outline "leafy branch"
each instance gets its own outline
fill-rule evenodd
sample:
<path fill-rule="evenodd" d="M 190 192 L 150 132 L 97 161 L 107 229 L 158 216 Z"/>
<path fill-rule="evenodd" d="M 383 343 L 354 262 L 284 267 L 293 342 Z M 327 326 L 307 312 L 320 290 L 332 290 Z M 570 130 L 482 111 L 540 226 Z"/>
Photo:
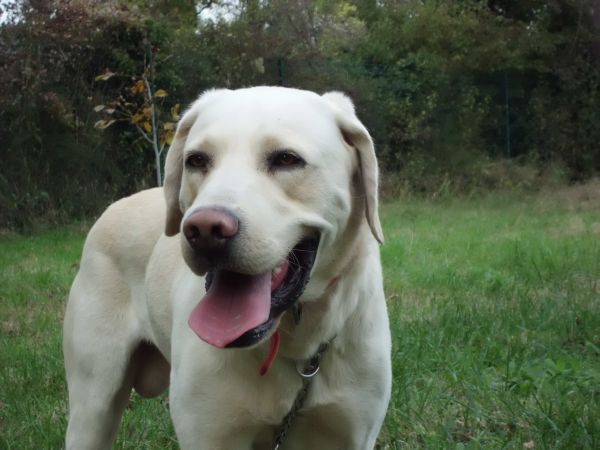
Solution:
<path fill-rule="evenodd" d="M 171 144 L 179 114 L 180 105 L 176 104 L 171 109 L 167 120 L 162 120 L 158 103 L 168 95 L 167 91 L 163 89 L 153 90 L 153 77 L 154 71 L 152 55 L 148 62 L 145 58 L 143 74 L 136 76 L 123 75 L 107 70 L 102 74 L 96 76 L 95 81 L 105 82 L 114 77 L 125 77 L 131 79 L 131 84 L 123 89 L 116 99 L 105 104 L 95 105 L 94 111 L 103 115 L 103 118 L 95 122 L 94 127 L 103 130 L 118 122 L 128 123 L 133 126 L 143 140 L 150 144 L 154 152 L 155 160 L 156 181 L 158 186 L 162 186 L 162 156 L 167 146 Z"/>

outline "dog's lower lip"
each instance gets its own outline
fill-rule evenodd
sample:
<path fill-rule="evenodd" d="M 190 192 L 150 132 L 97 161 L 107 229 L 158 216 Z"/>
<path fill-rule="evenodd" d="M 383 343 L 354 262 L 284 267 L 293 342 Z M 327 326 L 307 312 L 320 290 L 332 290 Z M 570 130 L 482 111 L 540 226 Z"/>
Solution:
<path fill-rule="evenodd" d="M 275 323 L 275 319 L 270 319 L 263 324 L 248 331 L 234 341 L 225 346 L 228 348 L 239 348 L 248 347 L 257 343 L 264 339 L 269 333 L 273 327 Z"/>
<path fill-rule="evenodd" d="M 316 254 L 318 249 L 319 239 L 303 239 L 294 247 L 288 256 L 288 260 L 292 261 L 284 270 L 286 271 L 285 275 L 278 286 L 274 288 L 271 294 L 271 309 L 269 319 L 263 324 L 248 331 L 225 347 L 245 347 L 253 345 L 264 339 L 269 333 L 276 322 L 277 318 L 297 301 L 309 280 L 312 267 L 316 258 Z M 207 276 L 207 290 L 209 282 Z"/>

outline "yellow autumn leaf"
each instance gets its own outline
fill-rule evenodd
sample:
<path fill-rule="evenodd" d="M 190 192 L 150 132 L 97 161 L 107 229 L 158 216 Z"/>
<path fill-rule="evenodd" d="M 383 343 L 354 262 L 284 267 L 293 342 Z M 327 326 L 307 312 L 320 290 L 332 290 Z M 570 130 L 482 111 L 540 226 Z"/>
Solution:
<path fill-rule="evenodd" d="M 175 123 L 171 122 L 165 122 L 163 125 L 164 130 L 169 131 L 171 131 L 175 129 Z"/>
<path fill-rule="evenodd" d="M 152 132 L 152 125 L 148 122 L 144 122 L 142 125 L 143 129 L 147 132 L 149 133 Z"/>
<path fill-rule="evenodd" d="M 179 111 L 180 113 L 180 104 L 178 103 L 172 107 L 171 110 L 171 116 L 174 121 L 178 121 L 180 118 Z"/>
<path fill-rule="evenodd" d="M 105 129 L 109 127 L 114 123 L 117 122 L 114 120 L 99 120 L 94 124 L 94 128 L 101 129 Z"/>
<path fill-rule="evenodd" d="M 159 89 L 155 92 L 154 96 L 160 98 L 168 96 L 168 93 L 166 91 L 162 89 Z"/>
<path fill-rule="evenodd" d="M 106 72 L 102 74 L 95 77 L 95 81 L 106 81 L 116 74 L 107 70 Z"/>
<path fill-rule="evenodd" d="M 133 94 L 142 93 L 145 91 L 145 84 L 143 80 L 139 80 L 135 82 L 135 83 L 131 88 L 131 90 Z"/>
<path fill-rule="evenodd" d="M 144 115 L 140 113 L 137 113 L 131 117 L 133 118 L 131 119 L 133 123 L 138 123 L 142 122 L 145 118 L 145 116 Z"/>
<path fill-rule="evenodd" d="M 166 143 L 169 145 L 171 145 L 173 141 L 174 137 L 174 132 L 172 131 L 168 131 L 165 136 Z"/>

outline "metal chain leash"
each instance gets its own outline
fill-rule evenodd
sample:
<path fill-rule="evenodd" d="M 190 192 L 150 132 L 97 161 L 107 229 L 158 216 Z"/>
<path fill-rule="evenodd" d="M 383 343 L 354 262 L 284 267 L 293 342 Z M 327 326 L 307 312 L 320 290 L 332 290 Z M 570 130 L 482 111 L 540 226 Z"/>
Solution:
<path fill-rule="evenodd" d="M 303 406 L 308 394 L 310 386 L 314 377 L 319 371 L 321 358 L 328 348 L 333 338 L 329 341 L 321 344 L 315 354 L 301 367 L 297 364 L 297 370 L 302 378 L 302 386 L 299 391 L 292 407 L 279 426 L 274 436 L 272 450 L 281 450 L 281 446 L 294 420 Z"/>

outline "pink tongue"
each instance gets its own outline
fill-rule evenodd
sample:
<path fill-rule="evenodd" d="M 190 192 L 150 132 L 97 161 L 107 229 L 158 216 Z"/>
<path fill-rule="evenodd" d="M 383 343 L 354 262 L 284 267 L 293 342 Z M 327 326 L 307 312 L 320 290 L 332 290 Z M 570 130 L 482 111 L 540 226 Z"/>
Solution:
<path fill-rule="evenodd" d="M 193 310 L 190 315 L 188 323 L 194 332 L 204 341 L 216 347 L 222 348 L 235 340 L 248 331 L 266 322 L 269 317 L 271 305 L 271 286 L 272 276 L 270 272 L 254 276 L 224 271 L 217 271 L 211 285 L 205 296 Z"/>

